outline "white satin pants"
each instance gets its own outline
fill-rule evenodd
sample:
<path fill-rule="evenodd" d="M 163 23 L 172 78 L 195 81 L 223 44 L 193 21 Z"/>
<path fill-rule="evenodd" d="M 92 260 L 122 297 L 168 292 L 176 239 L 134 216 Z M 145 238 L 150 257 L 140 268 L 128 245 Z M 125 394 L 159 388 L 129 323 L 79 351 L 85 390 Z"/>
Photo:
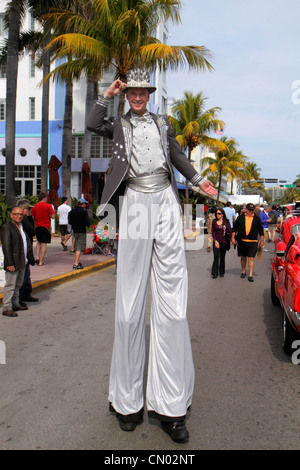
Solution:
<path fill-rule="evenodd" d="M 117 413 L 125 415 L 136 413 L 144 407 L 144 388 L 143 383 L 145 359 L 145 310 L 148 279 L 150 274 L 152 297 L 150 324 L 150 340 L 146 397 L 147 397 L 147 409 L 165 417 L 181 417 L 186 415 L 187 409 L 191 404 L 194 384 L 194 370 L 189 329 L 186 314 L 188 284 L 185 253 L 180 208 L 171 187 L 156 193 L 142 193 L 127 189 L 120 217 L 117 274 L 115 333 L 109 388 L 109 400 Z"/>

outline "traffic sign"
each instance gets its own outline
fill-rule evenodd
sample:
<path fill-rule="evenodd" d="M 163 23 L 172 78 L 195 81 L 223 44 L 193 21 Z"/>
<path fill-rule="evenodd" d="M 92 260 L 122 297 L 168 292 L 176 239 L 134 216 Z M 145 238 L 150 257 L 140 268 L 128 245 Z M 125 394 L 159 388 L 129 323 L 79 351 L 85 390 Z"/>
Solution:
<path fill-rule="evenodd" d="M 290 188 L 296 188 L 296 185 L 294 184 L 287 184 L 282 186 L 285 186 L 283 187 Z"/>

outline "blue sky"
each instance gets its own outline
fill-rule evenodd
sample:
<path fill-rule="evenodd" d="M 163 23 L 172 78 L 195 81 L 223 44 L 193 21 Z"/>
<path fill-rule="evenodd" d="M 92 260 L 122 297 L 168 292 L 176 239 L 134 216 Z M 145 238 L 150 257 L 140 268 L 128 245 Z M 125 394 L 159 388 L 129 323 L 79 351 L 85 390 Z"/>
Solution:
<path fill-rule="evenodd" d="M 169 45 L 204 45 L 212 51 L 214 71 L 196 73 L 185 70 L 167 74 L 168 95 L 177 99 L 183 98 L 184 91 L 190 91 L 195 94 L 202 91 L 207 98 L 207 108 L 217 106 L 223 108 L 220 117 L 227 124 L 223 135 L 235 138 L 244 154 L 259 166 L 262 178 L 278 178 L 291 183 L 300 172 L 300 0 L 182 0 L 183 7 L 181 13 L 182 24 L 177 26 L 169 25 Z"/>

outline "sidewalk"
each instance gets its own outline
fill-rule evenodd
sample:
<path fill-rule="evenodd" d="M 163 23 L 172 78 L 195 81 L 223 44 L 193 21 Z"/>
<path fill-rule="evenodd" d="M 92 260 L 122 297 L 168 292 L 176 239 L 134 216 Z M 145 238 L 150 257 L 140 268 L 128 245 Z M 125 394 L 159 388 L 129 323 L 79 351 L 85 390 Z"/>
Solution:
<path fill-rule="evenodd" d="M 50 243 L 47 247 L 47 251 L 45 259 L 45 266 L 40 266 L 36 265 L 30 267 L 32 287 L 34 296 L 36 291 L 43 288 L 47 288 L 58 283 L 77 278 L 105 268 L 111 266 L 115 266 L 114 257 L 110 255 L 107 256 L 98 254 L 81 255 L 80 261 L 85 268 L 81 270 L 73 270 L 75 255 L 70 254 L 71 244 L 71 240 L 67 242 L 68 251 L 63 251 L 61 244 L 61 238 L 58 236 L 53 236 Z M 93 233 L 87 233 L 87 248 L 92 248 L 93 244 Z M 2 302 L 3 296 L 3 287 L 4 283 L 1 283 L 0 288 L 0 302 Z M 33 250 L 36 257 L 36 241 L 34 241 Z"/>
<path fill-rule="evenodd" d="M 61 238 L 58 236 L 53 236 L 50 243 L 47 247 L 47 251 L 45 259 L 45 266 L 40 266 L 36 265 L 30 267 L 32 287 L 33 287 L 33 296 L 35 296 L 35 292 L 43 288 L 48 288 L 59 283 L 78 278 L 106 268 L 115 265 L 114 257 L 110 255 L 93 254 L 81 255 L 80 261 L 85 268 L 81 270 L 73 270 L 75 256 L 70 254 L 71 244 L 71 240 L 67 242 L 68 251 L 63 251 L 61 244 Z M 196 236 L 201 232 L 198 231 L 186 230 L 184 235 L 186 239 Z M 87 248 L 93 248 L 93 233 L 87 233 Z M 0 302 L 2 304 L 4 280 L 0 285 Z M 33 250 L 36 257 L 36 241 L 34 241 Z"/>

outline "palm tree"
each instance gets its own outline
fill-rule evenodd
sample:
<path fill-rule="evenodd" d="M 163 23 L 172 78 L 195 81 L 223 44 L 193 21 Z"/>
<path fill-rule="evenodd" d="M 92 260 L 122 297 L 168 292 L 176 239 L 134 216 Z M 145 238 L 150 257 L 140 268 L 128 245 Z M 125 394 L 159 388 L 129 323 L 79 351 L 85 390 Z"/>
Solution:
<path fill-rule="evenodd" d="M 7 63 L 6 88 L 6 131 L 5 129 L 6 137 L 6 193 L 8 206 L 9 205 L 13 206 L 15 202 L 15 184 L 14 180 L 15 143 L 16 113 L 16 101 L 17 85 L 18 71 L 19 49 L 19 38 L 22 16 L 23 18 L 26 5 L 26 1 L 13 0 L 7 5 L 8 23 Z"/>
<path fill-rule="evenodd" d="M 211 174 L 218 174 L 218 183 L 217 190 L 218 188 L 217 204 L 218 204 L 220 195 L 222 179 L 223 176 L 228 176 L 233 177 L 236 171 L 240 171 L 244 164 L 245 157 L 241 158 L 241 156 L 237 150 L 237 142 L 232 138 L 228 139 L 228 138 L 224 136 L 219 140 L 228 148 L 225 150 L 220 150 L 215 153 L 215 156 L 208 156 L 204 158 L 201 162 L 202 167 L 208 166 L 203 172 L 203 176 Z"/>
<path fill-rule="evenodd" d="M 243 188 L 247 187 L 254 188 L 262 189 L 263 187 L 263 183 L 259 180 L 261 179 L 260 174 L 261 169 L 259 168 L 255 162 L 248 162 L 245 166 L 243 181 L 244 181 L 242 185 Z"/>
<path fill-rule="evenodd" d="M 209 135 L 213 131 L 220 129 L 223 131 L 225 123 L 217 118 L 222 108 L 216 107 L 205 110 L 205 103 L 207 99 L 202 92 L 195 95 L 191 92 L 185 91 L 183 99 L 178 101 L 172 108 L 173 116 L 168 117 L 175 132 L 176 137 L 183 150 L 188 152 L 188 158 L 190 162 L 193 149 L 202 144 L 206 146 L 211 147 L 217 150 L 226 149 L 223 143 Z M 186 205 L 189 202 L 188 181 L 186 181 L 186 191 L 185 189 Z"/>
<path fill-rule="evenodd" d="M 245 165 L 246 167 L 248 157 L 244 155 L 242 151 L 238 149 L 234 148 L 233 147 L 232 151 L 229 156 L 229 161 L 228 165 L 231 170 L 228 175 L 228 181 L 231 182 L 231 189 L 230 194 L 233 194 L 233 183 L 235 179 L 239 180 L 239 181 L 243 179 L 245 174 Z M 236 162 L 240 162 L 242 165 L 242 167 L 236 165 Z"/>
<path fill-rule="evenodd" d="M 49 31 L 52 26 L 50 22 L 45 16 L 51 9 L 56 8 L 68 7 L 71 2 L 60 0 L 27 0 L 32 14 L 41 24 L 43 28 L 42 53 L 42 57 L 43 77 L 47 76 L 50 72 L 51 52 L 47 46 L 50 40 L 50 33 Z M 42 108 L 42 131 L 41 154 L 41 190 L 45 192 L 48 186 L 48 165 L 49 157 L 48 152 L 49 130 L 49 100 L 50 90 L 48 81 L 43 81 Z"/>
<path fill-rule="evenodd" d="M 14 170 L 15 140 L 16 98 L 19 54 L 22 50 L 30 48 L 36 52 L 40 47 L 45 48 L 45 45 L 49 39 L 45 38 L 38 32 L 32 32 L 20 33 L 21 23 L 28 7 L 36 19 L 41 21 L 41 14 L 47 12 L 54 6 L 58 7 L 71 2 L 65 2 L 62 0 L 26 0 L 22 1 L 12 1 L 8 4 L 6 17 L 9 30 L 8 40 L 5 45 L 1 49 L 1 64 L 7 63 L 7 70 L 6 133 L 6 190 L 8 203 L 13 205 L 15 201 Z M 48 163 L 48 134 L 49 94 L 49 84 L 43 85 L 42 112 L 42 139 L 41 185 L 44 192 L 47 188 L 48 173 L 47 169 Z M 42 55 L 43 59 L 43 72 L 45 76 L 50 70 L 50 59 L 49 52 L 44 50 Z"/>
<path fill-rule="evenodd" d="M 166 22 L 171 21 L 176 24 L 180 22 L 180 14 L 181 2 L 177 0 L 130 0 L 116 0 L 112 2 L 100 0 L 95 0 L 88 4 L 92 10 L 92 16 L 87 18 L 82 15 L 64 11 L 49 14 L 49 18 L 54 21 L 60 29 L 63 23 L 67 28 L 67 33 L 60 35 L 52 40 L 50 45 L 59 44 L 58 56 L 64 56 L 70 54 L 77 58 L 84 57 L 94 71 L 93 76 L 98 76 L 110 63 L 114 66 L 116 71 L 115 76 L 126 82 L 126 72 L 134 67 L 140 66 L 152 69 L 159 67 L 161 71 L 169 68 L 175 70 L 180 66 L 187 66 L 191 69 L 198 70 L 212 70 L 213 68 L 209 61 L 211 57 L 210 51 L 203 46 L 172 46 L 161 43 L 157 38 L 153 37 L 155 30 L 161 21 Z M 120 95 L 119 113 L 124 114 L 124 96 Z M 73 32 L 69 32 L 73 28 Z"/>

